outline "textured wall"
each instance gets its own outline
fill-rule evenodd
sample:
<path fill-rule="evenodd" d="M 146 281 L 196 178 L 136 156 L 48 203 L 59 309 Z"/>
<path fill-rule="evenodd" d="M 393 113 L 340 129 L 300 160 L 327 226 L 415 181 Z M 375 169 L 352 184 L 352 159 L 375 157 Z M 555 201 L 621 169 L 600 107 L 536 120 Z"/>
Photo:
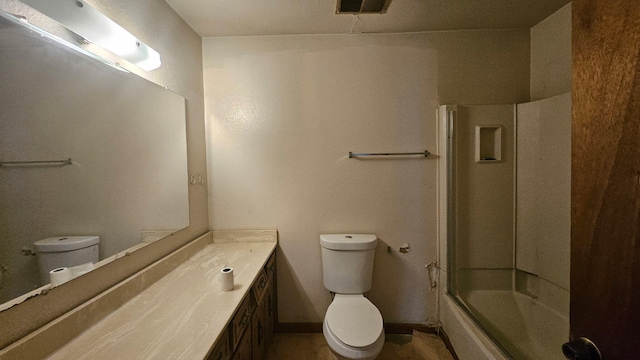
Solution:
<path fill-rule="evenodd" d="M 571 91 L 572 78 L 571 49 L 571 4 L 568 4 L 538 24 L 531 28 L 531 101 L 552 97 Z"/>
<path fill-rule="evenodd" d="M 94 0 L 92 4 L 162 54 L 163 65 L 158 69 L 148 73 L 134 68 L 129 68 L 143 77 L 168 88 L 186 98 L 188 167 L 190 173 L 206 174 L 204 123 L 203 89 L 202 84 L 201 39 L 164 1 L 150 0 L 132 2 L 123 0 L 110 1 Z M 0 313 L 0 323 L 13 325 L 0 328 L 0 348 L 4 346 L 54 318 L 128 276 L 143 267 L 207 231 L 208 227 L 208 215 L 206 185 L 189 186 L 189 214 L 190 226 L 169 238 L 152 244 L 143 249 L 50 292 L 45 296 L 34 298 L 18 306 Z M 20 2 L 13 0 L 0 0 L 0 9 L 14 13 L 27 15 L 32 22 L 39 23 L 37 16 Z M 123 62 L 124 68 L 129 66 Z"/>
<path fill-rule="evenodd" d="M 437 257 L 436 224 L 438 211 L 436 201 L 437 153 L 428 159 L 378 160 L 355 160 L 346 158 L 348 151 L 436 151 L 436 108 L 439 102 L 458 103 L 511 103 L 528 99 L 529 49 L 528 30 L 520 31 L 476 31 L 409 34 L 207 38 L 203 40 L 206 114 L 210 187 L 210 223 L 213 229 L 253 228 L 277 228 L 280 234 L 279 279 L 279 317 L 282 322 L 320 322 L 331 299 L 322 282 L 319 234 L 334 232 L 368 232 L 377 234 L 381 241 L 377 249 L 373 288 L 367 296 L 377 305 L 388 322 L 425 322 L 435 318 L 435 292 L 430 294 L 424 265 Z M 399 254 L 396 249 L 406 241 L 413 248 L 409 254 Z M 386 246 L 392 247 L 393 254 L 387 254 Z"/>

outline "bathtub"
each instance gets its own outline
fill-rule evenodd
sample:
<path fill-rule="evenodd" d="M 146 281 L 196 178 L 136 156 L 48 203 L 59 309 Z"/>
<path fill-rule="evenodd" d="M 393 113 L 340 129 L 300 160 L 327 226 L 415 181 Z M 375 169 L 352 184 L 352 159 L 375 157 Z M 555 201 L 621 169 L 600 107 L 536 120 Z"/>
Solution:
<path fill-rule="evenodd" d="M 512 290 L 469 290 L 461 293 L 455 297 L 449 294 L 442 294 L 440 306 L 440 321 L 452 344 L 460 360 L 506 359 L 547 360 L 564 360 L 560 346 L 567 341 L 569 334 L 569 320 L 568 316 L 545 304 L 538 298 Z M 482 324 L 482 329 L 478 324 Z"/>

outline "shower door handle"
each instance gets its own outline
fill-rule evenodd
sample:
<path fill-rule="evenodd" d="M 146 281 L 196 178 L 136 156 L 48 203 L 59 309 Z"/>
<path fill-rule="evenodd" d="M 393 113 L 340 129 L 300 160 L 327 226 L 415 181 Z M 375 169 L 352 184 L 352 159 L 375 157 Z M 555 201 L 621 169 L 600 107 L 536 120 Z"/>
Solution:
<path fill-rule="evenodd" d="M 572 342 L 568 342 L 562 345 L 562 351 L 564 355 L 567 359 L 574 360 L 603 360 L 600 352 L 596 345 L 590 340 L 586 338 L 582 337 Z"/>

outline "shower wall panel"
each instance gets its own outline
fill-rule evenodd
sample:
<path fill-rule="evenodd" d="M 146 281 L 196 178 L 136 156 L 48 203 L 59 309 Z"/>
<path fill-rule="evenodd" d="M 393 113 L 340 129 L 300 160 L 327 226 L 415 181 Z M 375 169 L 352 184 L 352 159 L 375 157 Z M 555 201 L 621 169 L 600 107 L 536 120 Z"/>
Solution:
<path fill-rule="evenodd" d="M 488 105 L 458 106 L 456 133 L 457 202 L 456 257 L 458 270 L 469 269 L 512 269 L 514 265 L 513 241 L 514 149 L 514 105 Z M 501 160 L 476 161 L 476 127 L 501 127 Z"/>
<path fill-rule="evenodd" d="M 568 93 L 543 100 L 517 105 L 517 183 L 516 248 L 516 268 L 550 282 L 564 289 L 569 289 L 570 228 L 571 158 L 571 93 Z"/>

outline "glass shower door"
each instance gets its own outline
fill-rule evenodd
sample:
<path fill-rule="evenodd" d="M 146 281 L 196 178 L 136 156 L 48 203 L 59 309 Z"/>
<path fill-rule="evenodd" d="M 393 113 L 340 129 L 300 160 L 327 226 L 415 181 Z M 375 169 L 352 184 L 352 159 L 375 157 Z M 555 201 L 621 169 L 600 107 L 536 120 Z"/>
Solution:
<path fill-rule="evenodd" d="M 568 258 L 569 232 L 570 160 L 570 93 L 553 98 L 519 105 L 498 105 L 448 106 L 440 111 L 447 116 L 447 231 L 449 293 L 504 352 L 516 359 L 562 359 L 559 346 L 568 339 Z"/>

